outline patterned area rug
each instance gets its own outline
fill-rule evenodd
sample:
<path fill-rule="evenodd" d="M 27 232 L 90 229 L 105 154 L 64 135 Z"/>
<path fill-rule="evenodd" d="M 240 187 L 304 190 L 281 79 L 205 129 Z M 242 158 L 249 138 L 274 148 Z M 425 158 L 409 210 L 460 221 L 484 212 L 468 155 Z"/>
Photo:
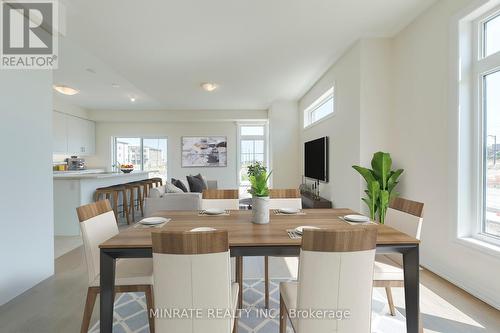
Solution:
<path fill-rule="evenodd" d="M 263 319 L 262 316 L 258 316 L 259 310 L 264 309 L 264 285 L 263 280 L 259 279 L 244 281 L 244 308 L 253 310 L 245 313 L 238 322 L 238 333 L 279 333 L 279 319 L 278 315 Z M 115 302 L 114 315 L 113 333 L 148 333 L 149 329 L 146 309 L 145 296 L 141 293 L 127 293 L 123 294 L 119 294 Z M 374 290 L 373 297 L 372 312 L 372 333 L 402 333 L 406 332 L 405 323 L 405 319 L 399 312 L 393 317 L 388 314 L 388 307 L 386 301 L 385 294 L 381 294 L 378 290 Z M 270 302 L 271 314 L 279 314 L 279 283 L 285 280 L 273 280 L 270 284 Z M 89 331 L 89 333 L 99 333 L 99 321 Z M 287 333 L 293 332 L 289 324 Z"/>

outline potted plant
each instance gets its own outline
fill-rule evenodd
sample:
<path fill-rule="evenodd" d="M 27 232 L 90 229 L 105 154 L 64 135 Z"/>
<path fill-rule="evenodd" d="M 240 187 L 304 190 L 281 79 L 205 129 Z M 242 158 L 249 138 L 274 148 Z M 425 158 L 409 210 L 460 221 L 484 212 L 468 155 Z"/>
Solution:
<path fill-rule="evenodd" d="M 378 219 L 381 224 L 384 224 L 387 209 L 391 200 L 395 197 L 399 195 L 397 192 L 393 191 L 398 183 L 398 179 L 403 172 L 403 169 L 391 170 L 392 160 L 389 153 L 382 152 L 378 152 L 373 155 L 371 163 L 372 169 L 365 168 L 360 166 L 353 166 L 353 168 L 361 174 L 367 183 L 367 188 L 365 191 L 367 197 L 361 199 L 368 205 L 371 220 L 375 220 L 376 214 L 378 211 Z"/>
<path fill-rule="evenodd" d="M 252 222 L 259 224 L 264 224 L 269 223 L 269 195 L 268 180 L 272 172 L 267 173 L 267 168 L 257 161 L 248 166 L 247 173 L 251 185 L 249 192 L 252 196 Z"/>

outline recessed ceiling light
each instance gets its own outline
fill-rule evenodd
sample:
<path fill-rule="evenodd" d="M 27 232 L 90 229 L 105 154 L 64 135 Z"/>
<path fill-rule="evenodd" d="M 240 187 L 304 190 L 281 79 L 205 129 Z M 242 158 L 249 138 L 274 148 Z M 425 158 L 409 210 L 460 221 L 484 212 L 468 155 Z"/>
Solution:
<path fill-rule="evenodd" d="M 120 85 L 116 83 L 112 83 L 111 86 L 114 88 L 119 88 L 120 86 Z"/>
<path fill-rule="evenodd" d="M 134 97 L 130 97 L 130 101 L 133 102 L 137 101 L 136 100 L 136 98 Z"/>
<path fill-rule="evenodd" d="M 68 86 L 62 85 L 53 85 L 53 88 L 58 92 L 65 95 L 74 95 L 78 93 L 79 93 L 79 91 L 75 89 Z"/>
<path fill-rule="evenodd" d="M 210 92 L 214 91 L 219 88 L 218 84 L 209 82 L 205 82 L 200 85 L 204 90 Z"/>

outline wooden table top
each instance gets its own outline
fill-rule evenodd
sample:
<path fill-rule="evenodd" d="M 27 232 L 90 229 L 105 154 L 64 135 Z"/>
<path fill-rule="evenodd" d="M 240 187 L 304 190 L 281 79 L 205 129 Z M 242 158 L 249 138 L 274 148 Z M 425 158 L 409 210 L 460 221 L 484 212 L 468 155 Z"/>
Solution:
<path fill-rule="evenodd" d="M 356 213 L 348 209 L 303 209 L 304 215 L 277 215 L 271 210 L 270 215 L 270 224 L 260 225 L 251 223 L 251 211 L 230 211 L 230 215 L 210 216 L 204 215 L 200 216 L 197 211 L 159 211 L 153 215 L 172 219 L 167 224 L 160 228 L 137 228 L 131 227 L 101 244 L 99 248 L 152 248 L 151 232 L 160 230 L 187 231 L 199 227 L 210 227 L 218 229 L 224 229 L 228 231 L 229 243 L 230 247 L 273 246 L 301 246 L 301 239 L 290 239 L 286 230 L 301 226 L 314 226 L 322 228 L 334 228 L 344 226 L 348 223 L 339 218 L 346 215 Z M 385 225 L 378 225 L 377 245 L 414 245 L 420 243 L 417 239 Z"/>

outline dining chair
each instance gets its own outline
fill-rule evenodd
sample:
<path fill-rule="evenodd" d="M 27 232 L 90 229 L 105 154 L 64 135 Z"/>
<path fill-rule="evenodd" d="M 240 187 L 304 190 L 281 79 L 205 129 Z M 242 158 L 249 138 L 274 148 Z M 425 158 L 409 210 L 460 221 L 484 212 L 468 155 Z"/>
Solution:
<path fill-rule="evenodd" d="M 269 189 L 269 198 L 270 196 L 269 205 L 271 210 L 274 210 L 282 208 L 297 209 L 302 209 L 302 201 L 299 189 Z M 269 278 L 269 257 L 265 255 L 264 259 L 265 293 L 265 308 L 268 309 L 269 307 L 269 287 L 270 283 Z"/>
<path fill-rule="evenodd" d="M 181 318 L 174 316 L 155 316 L 156 329 L 161 332 L 206 333 L 204 332 L 232 333 L 236 326 L 235 313 L 237 305 L 239 287 L 238 283 L 231 283 L 230 257 L 227 231 L 221 230 L 195 232 L 191 231 L 162 231 L 152 232 L 155 305 L 156 309 L 202 309 L 202 313 Z M 211 309 L 224 314 L 219 316 L 210 316 L 206 309 Z"/>
<path fill-rule="evenodd" d="M 405 233 L 420 240 L 421 231 L 423 220 L 423 210 L 424 204 L 422 203 L 402 198 L 394 198 L 391 202 L 386 214 L 385 225 L 389 226 L 397 230 Z M 381 287 L 385 288 L 391 316 L 395 316 L 396 312 L 393 300 L 391 287 L 404 287 L 404 273 L 402 267 L 402 256 L 398 254 L 388 254 L 384 255 L 377 255 L 374 268 L 374 287 Z"/>
<path fill-rule="evenodd" d="M 239 194 L 237 189 L 204 189 L 202 195 L 202 209 L 217 208 L 228 210 L 239 210 Z"/>
<path fill-rule="evenodd" d="M 97 295 L 100 293 L 100 254 L 99 245 L 105 241 L 119 233 L 116 218 L 109 201 L 104 200 L 82 206 L 77 208 L 77 213 L 80 223 L 83 241 L 89 280 L 83 318 L 81 328 L 81 333 L 87 333 Z M 120 259 L 116 261 L 115 286 L 115 293 L 134 292 L 144 292 L 146 296 L 146 300 L 148 311 L 153 307 L 153 298 L 152 277 L 153 269 L 152 260 L 148 258 L 143 258 L 139 259 Z M 150 332 L 154 332 L 154 320 L 149 317 Z"/>
<path fill-rule="evenodd" d="M 301 249 L 298 281 L 280 283 L 280 333 L 286 333 L 287 316 L 295 332 L 304 332 L 325 333 L 329 332 L 346 333 L 371 333 L 372 282 L 377 233 L 377 226 L 345 226 L 333 229 L 304 230 Z M 328 316 L 319 319 L 318 316 L 296 315 L 303 312 L 308 313 L 312 311 L 320 311 Z M 338 311 L 349 310 L 349 317 L 342 321 L 342 316 Z M 335 312 L 334 318 L 329 317 Z"/>

